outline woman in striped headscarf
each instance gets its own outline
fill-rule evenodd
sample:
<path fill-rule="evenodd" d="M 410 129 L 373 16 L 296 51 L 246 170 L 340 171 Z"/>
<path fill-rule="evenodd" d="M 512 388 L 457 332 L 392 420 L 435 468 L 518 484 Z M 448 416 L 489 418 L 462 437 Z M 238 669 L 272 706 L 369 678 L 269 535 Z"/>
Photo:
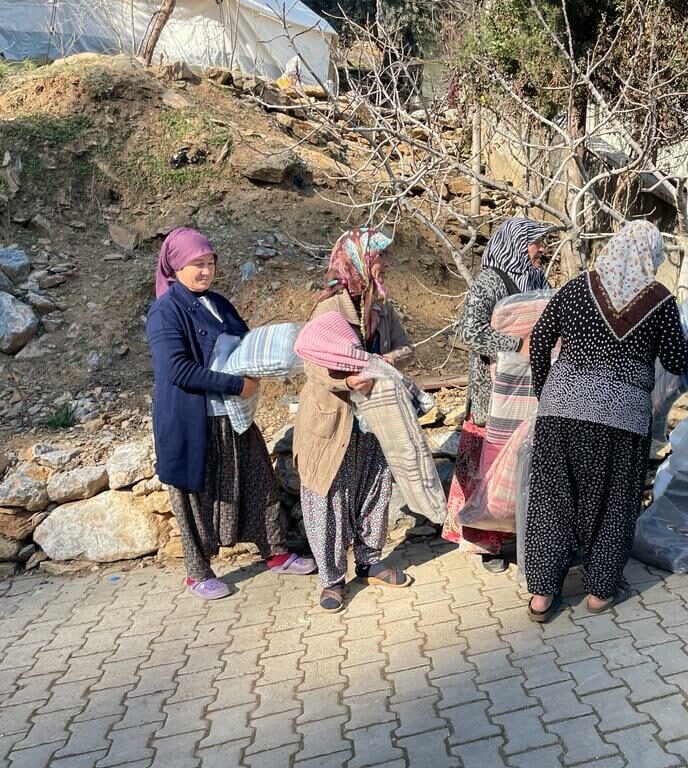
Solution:
<path fill-rule="evenodd" d="M 311 363 L 305 363 L 307 381 L 301 392 L 294 432 L 294 460 L 300 474 L 303 521 L 311 549 L 316 560 L 322 589 L 320 605 L 326 611 L 340 611 L 344 603 L 344 580 L 347 567 L 347 548 L 353 543 L 357 577 L 366 582 L 393 587 L 407 587 L 412 580 L 405 573 L 385 566 L 380 561 L 382 548 L 386 540 L 388 508 L 391 495 L 391 474 L 375 435 L 358 430 L 349 398 L 350 391 L 365 393 L 372 389 L 372 380 L 331 370 Z M 386 299 L 384 276 L 389 264 L 390 238 L 374 228 L 356 228 L 342 235 L 334 245 L 323 291 L 312 315 L 338 311 L 356 332 L 367 351 L 379 354 L 396 367 L 402 367 L 411 362 L 414 354 L 408 337 L 395 310 Z"/>
<path fill-rule="evenodd" d="M 550 287 L 541 266 L 544 250 L 542 241 L 550 227 L 540 222 L 522 217 L 513 217 L 503 222 L 488 241 L 481 263 L 481 270 L 467 294 L 460 326 L 460 340 L 469 348 L 467 401 L 465 418 L 448 504 L 448 513 L 443 532 L 444 538 L 459 543 L 462 552 L 481 554 L 484 567 L 491 572 L 506 571 L 507 565 L 501 554 L 502 544 L 513 535 L 499 532 L 485 531 L 459 525 L 455 519 L 477 484 L 478 471 L 491 393 L 490 365 L 500 351 L 516 351 L 528 356 L 529 341 L 494 330 L 491 325 L 492 313 L 498 301 L 510 295 Z"/>

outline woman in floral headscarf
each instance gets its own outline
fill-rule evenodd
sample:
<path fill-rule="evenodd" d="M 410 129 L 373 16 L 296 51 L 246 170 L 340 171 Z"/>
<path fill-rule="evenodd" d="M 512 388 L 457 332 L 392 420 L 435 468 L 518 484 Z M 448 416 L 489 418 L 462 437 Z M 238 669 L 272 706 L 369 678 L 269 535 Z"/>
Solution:
<path fill-rule="evenodd" d="M 300 395 L 294 435 L 294 457 L 301 479 L 301 501 L 304 523 L 310 546 L 317 563 L 322 590 L 320 605 L 326 611 L 341 611 L 344 601 L 344 579 L 347 567 L 347 548 L 353 543 L 357 577 L 369 583 L 402 588 L 410 583 L 410 576 L 380 564 L 381 551 L 386 539 L 388 506 L 391 494 L 391 475 L 375 435 L 358 430 L 349 399 L 350 391 L 366 393 L 373 387 L 371 380 L 306 363 L 307 381 Z M 393 307 L 386 299 L 384 276 L 389 264 L 390 239 L 376 229 L 360 228 L 351 230 L 340 237 L 333 249 L 323 291 L 313 312 L 313 317 L 328 311 L 338 311 L 355 330 L 368 351 L 379 354 L 397 367 L 402 367 L 414 358 L 410 341 Z"/>
<path fill-rule="evenodd" d="M 539 400 L 534 439 L 531 483 L 526 525 L 525 566 L 528 589 L 533 594 L 527 610 L 532 621 L 546 622 L 558 608 L 562 586 L 573 554 L 582 546 L 584 550 L 584 583 L 589 613 L 600 613 L 630 595 L 622 576 L 633 542 L 636 519 L 640 511 L 649 450 L 655 358 L 672 374 L 682 374 L 688 367 L 688 345 L 684 337 L 676 302 L 667 289 L 655 280 L 655 271 L 665 256 L 661 233 L 648 221 L 640 220 L 625 225 L 604 247 L 593 270 L 569 282 L 548 304 L 532 332 L 530 351 L 533 386 Z M 559 338 L 563 342 L 557 362 L 551 365 L 551 351 Z"/>

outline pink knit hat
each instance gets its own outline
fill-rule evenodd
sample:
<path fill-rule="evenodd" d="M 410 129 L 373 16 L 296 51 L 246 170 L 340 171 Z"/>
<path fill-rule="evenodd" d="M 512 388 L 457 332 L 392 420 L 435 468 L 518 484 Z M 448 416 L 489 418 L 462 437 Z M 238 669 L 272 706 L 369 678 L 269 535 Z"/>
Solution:
<path fill-rule="evenodd" d="M 348 322 L 339 312 L 331 311 L 322 314 L 307 323 L 298 335 L 295 345 L 295 351 L 303 359 L 331 370 L 350 372 L 359 372 L 368 364 L 369 357 L 356 333 Z"/>

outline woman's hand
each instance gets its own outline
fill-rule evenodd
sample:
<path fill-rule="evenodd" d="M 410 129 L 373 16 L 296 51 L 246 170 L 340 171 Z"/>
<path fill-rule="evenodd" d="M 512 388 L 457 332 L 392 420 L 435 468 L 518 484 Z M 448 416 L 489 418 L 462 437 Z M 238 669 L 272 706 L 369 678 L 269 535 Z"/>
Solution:
<path fill-rule="evenodd" d="M 351 375 L 346 378 L 347 387 L 351 390 L 363 394 L 369 393 L 372 389 L 375 380 L 369 378 L 365 378 L 359 375 Z"/>
<path fill-rule="evenodd" d="M 529 359 L 530 345 L 530 336 L 527 336 L 522 339 L 522 344 L 519 353 Z"/>
<path fill-rule="evenodd" d="M 254 377 L 244 376 L 243 381 L 244 381 L 242 389 L 239 396 L 245 399 L 257 394 L 260 386 L 260 381 Z"/>

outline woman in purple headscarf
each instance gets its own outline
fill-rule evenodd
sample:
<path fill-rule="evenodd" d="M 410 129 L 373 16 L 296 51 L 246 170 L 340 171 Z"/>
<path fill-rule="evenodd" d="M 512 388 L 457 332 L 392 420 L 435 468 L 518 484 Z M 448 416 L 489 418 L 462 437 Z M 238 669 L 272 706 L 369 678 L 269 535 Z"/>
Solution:
<path fill-rule="evenodd" d="M 153 422 L 158 476 L 169 488 L 172 509 L 180 532 L 189 592 L 206 600 L 228 596 L 229 586 L 215 576 L 209 562 L 221 546 L 232 546 L 238 541 L 255 543 L 272 571 L 289 574 L 305 574 L 315 571 L 315 561 L 288 553 L 280 507 L 279 491 L 264 439 L 255 424 L 240 436 L 233 430 L 223 404 L 223 394 L 247 398 L 258 391 L 258 381 L 247 376 L 237 376 L 211 371 L 208 366 L 213 351 L 229 351 L 249 329 L 232 304 L 219 294 L 209 290 L 215 276 L 217 255 L 206 237 L 194 230 L 182 227 L 171 232 L 162 245 L 156 272 L 156 300 L 149 312 L 146 329 L 152 353 L 155 383 Z"/>

